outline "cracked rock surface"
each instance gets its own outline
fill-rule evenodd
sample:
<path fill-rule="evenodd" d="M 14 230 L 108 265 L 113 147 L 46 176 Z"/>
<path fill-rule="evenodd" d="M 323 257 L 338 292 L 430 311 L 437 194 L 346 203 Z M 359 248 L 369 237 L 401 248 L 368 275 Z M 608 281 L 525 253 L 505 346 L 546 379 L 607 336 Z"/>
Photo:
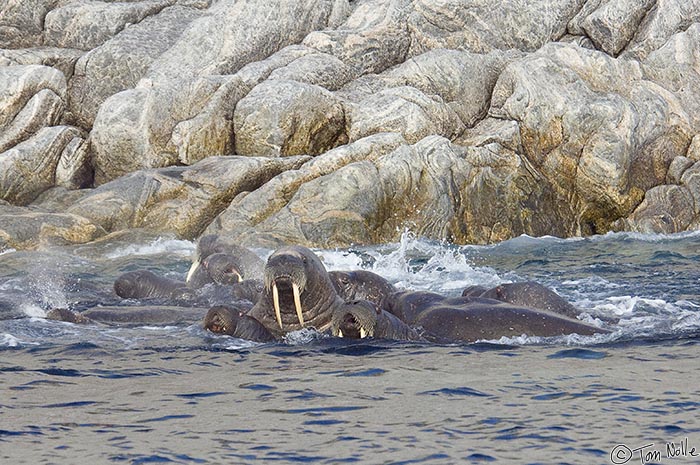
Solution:
<path fill-rule="evenodd" d="M 490 243 L 521 235 L 581 236 L 621 230 L 668 233 L 700 229 L 700 0 L 171 0 L 25 0 L 0 3 L 0 241 L 5 247 L 34 248 L 47 244 L 84 242 L 137 227 L 193 240 L 203 233 L 225 234 L 251 246 L 290 243 L 328 247 L 396 241 L 405 228 L 425 237 L 463 243 Z"/>

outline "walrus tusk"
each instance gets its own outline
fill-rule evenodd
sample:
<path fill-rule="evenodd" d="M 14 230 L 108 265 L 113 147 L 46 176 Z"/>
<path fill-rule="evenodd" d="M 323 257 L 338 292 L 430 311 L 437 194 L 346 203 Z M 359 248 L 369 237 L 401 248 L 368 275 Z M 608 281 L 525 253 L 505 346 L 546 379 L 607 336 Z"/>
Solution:
<path fill-rule="evenodd" d="M 190 269 L 187 274 L 186 278 L 186 282 L 190 282 L 191 279 L 193 275 L 200 265 L 200 260 L 198 259 L 191 265 Z"/>
<path fill-rule="evenodd" d="M 338 337 L 342 338 L 344 337 L 342 331 L 343 330 L 338 329 Z"/>
<path fill-rule="evenodd" d="M 237 272 L 233 271 L 233 272 L 237 278 L 237 282 L 239 283 L 243 281 L 242 275 Z"/>
<path fill-rule="evenodd" d="M 302 307 L 300 299 L 300 293 L 298 285 L 294 282 L 292 286 L 295 308 L 299 322 L 303 328 L 305 324 L 302 312 Z"/>
<path fill-rule="evenodd" d="M 276 283 L 273 283 L 272 289 L 273 297 L 273 305 L 275 313 L 276 319 L 281 329 L 283 329 L 283 326 L 281 316 L 279 300 L 279 295 Z"/>
<path fill-rule="evenodd" d="M 361 327 L 360 330 L 360 338 L 365 338 L 367 337 L 367 333 L 365 329 Z"/>

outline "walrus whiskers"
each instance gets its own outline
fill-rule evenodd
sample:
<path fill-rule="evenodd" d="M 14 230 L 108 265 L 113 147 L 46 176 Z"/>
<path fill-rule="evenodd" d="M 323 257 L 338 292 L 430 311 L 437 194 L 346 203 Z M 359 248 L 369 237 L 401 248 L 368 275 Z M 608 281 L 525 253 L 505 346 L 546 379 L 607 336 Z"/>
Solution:
<path fill-rule="evenodd" d="M 302 307 L 300 297 L 300 291 L 298 286 L 295 282 L 292 286 L 295 308 L 299 322 L 303 328 L 305 324 L 302 312 Z"/>
<path fill-rule="evenodd" d="M 279 300 L 279 295 L 276 283 L 273 283 L 272 287 L 273 299 L 273 305 L 277 322 L 278 322 L 280 328 L 283 329 Z"/>

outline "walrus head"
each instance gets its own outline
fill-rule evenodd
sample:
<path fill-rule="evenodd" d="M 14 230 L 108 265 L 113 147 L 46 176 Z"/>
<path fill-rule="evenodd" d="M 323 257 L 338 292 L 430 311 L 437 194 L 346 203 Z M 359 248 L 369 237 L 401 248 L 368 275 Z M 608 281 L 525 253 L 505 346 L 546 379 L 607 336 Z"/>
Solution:
<path fill-rule="evenodd" d="M 217 306 L 210 308 L 205 317 L 203 327 L 213 333 L 234 335 L 236 331 L 237 322 L 240 317 L 243 316 L 243 312 L 233 308 L 225 306 Z"/>
<path fill-rule="evenodd" d="M 264 285 L 266 290 L 271 293 L 276 320 L 280 329 L 284 329 L 282 318 L 282 311 L 293 307 L 300 325 L 304 328 L 305 324 L 301 299 L 301 294 L 306 290 L 307 282 L 307 265 L 310 258 L 304 251 L 291 248 L 286 248 L 273 253 L 268 260 L 264 270 Z"/>
<path fill-rule="evenodd" d="M 225 253 L 216 253 L 207 257 L 202 263 L 203 268 L 205 269 L 214 283 L 225 285 L 229 285 L 241 282 L 243 279 L 243 271 L 237 259 L 233 255 Z"/>
<path fill-rule="evenodd" d="M 376 306 L 371 302 L 364 300 L 359 300 L 355 301 L 350 301 L 339 307 L 334 311 L 331 322 L 331 331 L 334 336 L 359 339 L 374 336 L 378 318 L 378 311 Z"/>
<path fill-rule="evenodd" d="M 331 282 L 328 273 L 318 257 L 310 249 L 300 246 L 289 246 L 277 250 L 269 258 L 263 271 L 263 292 L 258 302 L 251 311 L 250 315 L 262 322 L 269 330 L 279 334 L 297 330 L 307 327 L 312 327 L 320 331 L 326 330 L 330 324 L 331 315 L 335 307 L 342 303 Z"/>
<path fill-rule="evenodd" d="M 199 239 L 194 260 L 187 274 L 186 280 L 188 287 L 199 288 L 208 283 L 215 282 L 221 284 L 230 284 L 231 279 L 225 279 L 223 283 L 217 280 L 217 267 L 233 267 L 240 278 L 239 280 L 255 278 L 260 278 L 262 271 L 263 263 L 262 259 L 250 250 L 235 243 L 229 239 L 220 237 L 216 235 L 206 235 Z M 236 277 L 232 273 L 230 277 Z"/>

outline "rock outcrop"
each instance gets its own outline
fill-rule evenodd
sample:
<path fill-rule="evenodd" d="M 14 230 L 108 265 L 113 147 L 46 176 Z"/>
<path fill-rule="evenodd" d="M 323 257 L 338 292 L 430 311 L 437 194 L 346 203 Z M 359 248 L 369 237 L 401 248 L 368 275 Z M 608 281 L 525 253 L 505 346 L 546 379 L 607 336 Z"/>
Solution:
<path fill-rule="evenodd" d="M 139 228 L 193 238 L 204 232 L 231 235 L 247 245 L 274 245 L 289 242 L 322 247 L 393 241 L 407 228 L 420 235 L 462 243 L 490 243 L 522 234 L 572 236 L 619 230 L 671 233 L 700 228 L 700 0 L 273 0 L 133 0 L 126 2 L 90 0 L 28 0 L 3 2 L 0 11 L 0 244 L 21 248 L 90 241 L 106 234 Z"/>

